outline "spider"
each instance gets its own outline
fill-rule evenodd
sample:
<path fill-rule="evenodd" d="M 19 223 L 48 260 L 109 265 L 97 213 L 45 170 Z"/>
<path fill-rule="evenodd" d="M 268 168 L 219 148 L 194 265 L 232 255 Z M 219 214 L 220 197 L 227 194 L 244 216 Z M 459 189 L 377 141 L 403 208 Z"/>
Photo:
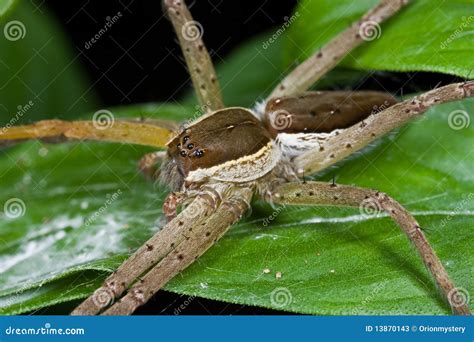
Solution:
<path fill-rule="evenodd" d="M 0 132 L 0 147 L 31 139 L 38 139 L 52 143 L 74 140 L 92 140 L 138 144 L 167 149 L 145 155 L 139 163 L 140 171 L 173 189 L 163 204 L 163 211 L 169 222 L 106 279 L 103 285 L 73 311 L 73 315 L 124 315 L 132 313 L 151 298 L 156 292 L 208 250 L 250 207 L 252 196 L 280 205 L 294 205 L 372 207 L 386 211 L 414 245 L 435 282 L 455 314 L 470 314 L 467 305 L 456 300 L 460 295 L 414 217 L 395 200 L 384 193 L 354 186 L 305 180 L 305 176 L 328 168 L 396 128 L 421 115 L 433 105 L 473 96 L 474 82 L 470 81 L 443 86 L 399 103 L 388 93 L 369 91 L 307 91 L 311 86 L 356 47 L 364 42 L 360 29 L 368 24 L 378 24 L 398 12 L 408 1 L 383 0 L 358 20 L 288 74 L 277 86 L 266 100 L 256 105 L 254 109 L 224 106 L 217 76 L 199 30 L 183 0 L 163 0 L 163 6 L 176 31 L 199 102 L 207 112 L 196 120 L 179 126 L 176 122 L 162 120 L 118 121 L 111 127 L 102 129 L 93 122 L 49 120 L 30 125 L 13 127 Z M 374 105 L 384 109 L 376 113 L 370 113 Z"/>

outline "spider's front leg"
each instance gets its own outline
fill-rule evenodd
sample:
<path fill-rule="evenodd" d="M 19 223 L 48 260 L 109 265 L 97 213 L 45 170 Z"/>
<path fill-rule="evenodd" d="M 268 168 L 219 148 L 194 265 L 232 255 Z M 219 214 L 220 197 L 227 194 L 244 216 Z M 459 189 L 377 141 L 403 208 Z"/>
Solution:
<path fill-rule="evenodd" d="M 212 61 L 202 39 L 203 31 L 201 24 L 193 19 L 189 10 L 183 0 L 163 0 L 163 5 L 165 13 L 169 16 L 177 35 L 193 84 L 194 88 L 200 104 L 206 112 L 210 112 L 220 109 L 224 107 L 221 95 L 220 87 Z"/>
<path fill-rule="evenodd" d="M 239 220 L 248 208 L 253 191 L 249 188 L 232 188 L 231 194 L 211 216 L 200 224 L 197 221 L 186 233 L 186 239 L 180 243 L 152 269 L 137 282 L 133 287 L 129 289 L 126 295 L 102 314 L 107 315 L 128 315 L 132 313 L 140 306 L 144 304 L 160 289 L 169 281 L 195 261 L 213 245 L 227 230 L 232 224 Z"/>
<path fill-rule="evenodd" d="M 178 126 L 175 122 L 163 120 L 139 121 L 133 120 L 114 120 L 113 116 L 91 121 L 73 121 L 51 120 L 40 121 L 30 125 L 6 127 L 0 128 L 0 147 L 19 143 L 29 140 L 37 139 L 50 143 L 57 143 L 69 141 L 80 141 L 87 140 L 134 144 L 158 147 L 164 147 Z"/>
<path fill-rule="evenodd" d="M 458 305 L 456 299 L 460 294 L 449 277 L 443 265 L 427 240 L 415 218 L 403 207 L 396 201 L 385 194 L 368 189 L 320 182 L 307 182 L 303 183 L 288 183 L 277 186 L 268 194 L 266 199 L 276 204 L 303 205 L 340 206 L 344 206 L 359 207 L 369 205 L 376 206 L 377 209 L 386 211 L 404 232 L 417 249 L 425 265 L 432 275 L 441 291 L 443 295 L 448 301 L 453 312 L 460 315 L 469 315 L 470 312 L 466 304 Z"/>
<path fill-rule="evenodd" d="M 210 194 L 205 192 L 198 196 L 175 218 L 166 225 L 131 256 L 111 275 L 105 280 L 104 284 L 82 303 L 71 313 L 74 315 L 93 315 L 98 314 L 124 293 L 128 287 L 136 281 L 139 277 L 165 257 L 182 242 L 187 239 L 189 233 L 195 226 L 200 224 L 219 207 L 221 199 L 214 196 L 215 193 L 224 194 L 229 190 L 229 186 L 224 184 L 218 184 Z"/>
<path fill-rule="evenodd" d="M 158 180 L 160 171 L 157 165 L 160 161 L 162 162 L 166 157 L 166 151 L 157 151 L 155 152 L 147 153 L 141 158 L 138 164 L 139 169 L 145 177 L 153 181 Z"/>

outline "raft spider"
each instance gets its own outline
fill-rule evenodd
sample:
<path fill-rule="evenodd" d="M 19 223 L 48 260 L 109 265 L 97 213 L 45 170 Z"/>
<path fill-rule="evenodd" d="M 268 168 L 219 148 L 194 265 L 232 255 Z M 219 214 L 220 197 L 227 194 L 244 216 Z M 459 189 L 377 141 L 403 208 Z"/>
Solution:
<path fill-rule="evenodd" d="M 287 75 L 264 102 L 253 109 L 224 106 L 217 76 L 208 53 L 200 36 L 189 38 L 189 30 L 195 30 L 196 23 L 182 0 L 164 0 L 163 4 L 178 36 L 199 102 L 208 111 L 203 116 L 183 126 L 165 120 L 118 121 L 108 129 L 100 130 L 90 121 L 67 122 L 56 120 L 41 121 L 31 125 L 13 127 L 0 132 L 0 147 L 34 138 L 54 143 L 72 140 L 94 140 L 138 144 L 167 149 L 144 156 L 140 163 L 140 170 L 172 188 L 162 208 L 169 222 L 108 277 L 100 288 L 73 311 L 73 315 L 129 315 L 146 302 L 162 287 L 212 246 L 248 209 L 253 194 L 275 204 L 335 206 L 374 206 L 387 212 L 414 245 L 440 290 L 456 314 L 470 314 L 467 305 L 452 304 L 459 293 L 414 217 L 395 200 L 383 193 L 358 187 L 304 180 L 304 175 L 310 175 L 327 168 L 423 113 L 434 105 L 472 96 L 474 88 L 472 81 L 447 85 L 399 103 L 389 94 L 380 92 L 308 91 L 311 86 L 363 41 L 359 29 L 368 23 L 380 23 L 400 10 L 408 1 L 383 0 L 357 21 Z M 116 301 L 103 305 L 95 298 L 105 293 Z M 386 108 L 376 113 L 370 113 L 374 105 Z M 159 161 L 162 167 L 157 171 L 155 166 Z"/>

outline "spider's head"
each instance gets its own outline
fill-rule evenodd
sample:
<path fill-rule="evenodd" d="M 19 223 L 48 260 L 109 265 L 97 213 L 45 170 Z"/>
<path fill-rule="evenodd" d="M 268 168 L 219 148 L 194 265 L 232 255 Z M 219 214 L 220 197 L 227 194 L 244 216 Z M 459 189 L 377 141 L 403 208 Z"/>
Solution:
<path fill-rule="evenodd" d="M 173 138 L 168 142 L 167 161 L 163 163 L 161 173 L 161 180 L 171 186 L 173 190 L 179 190 L 183 186 L 190 187 L 208 182 L 212 180 L 242 183 L 251 181 L 259 178 L 271 171 L 279 159 L 279 152 L 274 145 L 270 135 L 261 123 L 248 109 L 237 107 L 229 107 L 203 116 L 185 127 Z"/>

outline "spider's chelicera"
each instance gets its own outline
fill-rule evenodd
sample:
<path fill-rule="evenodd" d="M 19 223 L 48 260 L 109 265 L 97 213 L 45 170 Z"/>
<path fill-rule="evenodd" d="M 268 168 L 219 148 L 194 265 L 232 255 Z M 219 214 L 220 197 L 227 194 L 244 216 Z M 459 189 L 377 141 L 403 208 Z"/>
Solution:
<path fill-rule="evenodd" d="M 67 122 L 55 120 L 39 122 L 35 125 L 12 127 L 0 132 L 0 146 L 30 139 L 41 139 L 48 142 L 72 140 L 96 140 L 140 144 L 168 149 L 146 155 L 140 162 L 140 170 L 172 188 L 162 208 L 170 222 L 150 239 L 128 259 L 88 298 L 74 310 L 73 314 L 129 314 L 146 302 L 171 279 L 194 261 L 217 241 L 247 210 L 254 195 L 276 204 L 344 206 L 376 208 L 387 212 L 410 239 L 455 314 L 470 314 L 467 305 L 456 300 L 460 294 L 425 237 L 416 220 L 397 202 L 384 193 L 352 186 L 302 180 L 303 175 L 310 175 L 331 166 L 391 131 L 423 113 L 433 105 L 472 96 L 474 85 L 471 81 L 444 86 L 399 103 L 388 93 L 369 91 L 307 91 L 310 87 L 348 53 L 363 42 L 359 29 L 369 23 L 379 23 L 399 11 L 408 1 L 383 0 L 351 26 L 297 67 L 280 82 L 268 98 L 251 109 L 224 106 L 216 73 L 196 25 L 182 0 L 164 0 L 164 8 L 177 33 L 199 102 L 208 112 L 201 117 L 180 127 L 174 122 L 161 120 L 119 121 L 107 129 L 100 129 L 92 122 L 85 121 Z"/>

